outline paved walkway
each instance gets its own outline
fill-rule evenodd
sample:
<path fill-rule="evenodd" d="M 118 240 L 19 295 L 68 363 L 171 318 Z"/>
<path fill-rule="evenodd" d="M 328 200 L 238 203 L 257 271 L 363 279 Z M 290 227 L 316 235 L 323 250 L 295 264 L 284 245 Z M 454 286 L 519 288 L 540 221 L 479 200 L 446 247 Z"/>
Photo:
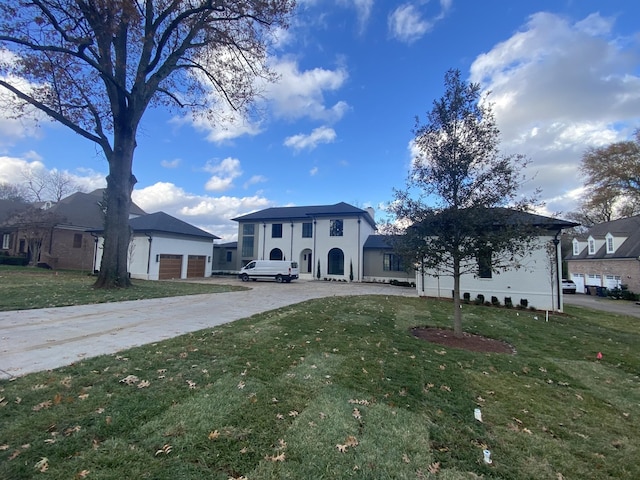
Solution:
<path fill-rule="evenodd" d="M 288 284 L 277 284 L 273 282 L 255 282 L 243 283 L 236 279 L 207 279 L 202 282 L 227 283 L 251 287 L 246 291 L 198 295 L 79 306 L 5 312 L 0 312 L 0 377 L 5 379 L 71 364 L 84 358 L 113 353 L 139 345 L 156 342 L 190 332 L 212 327 L 263 312 L 315 298 L 367 294 L 416 296 L 415 289 L 376 284 L 311 281 L 298 280 Z"/>

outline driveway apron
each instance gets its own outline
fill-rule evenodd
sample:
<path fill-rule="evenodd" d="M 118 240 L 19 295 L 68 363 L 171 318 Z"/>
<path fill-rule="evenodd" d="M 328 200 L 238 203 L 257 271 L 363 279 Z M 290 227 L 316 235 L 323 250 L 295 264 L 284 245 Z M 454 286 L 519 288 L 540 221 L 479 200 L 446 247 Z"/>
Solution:
<path fill-rule="evenodd" d="M 267 311 L 315 298 L 369 294 L 416 296 L 416 289 L 377 284 L 310 281 L 295 281 L 288 284 L 278 284 L 271 282 L 253 282 L 246 284 L 251 290 L 223 293 L 207 294 L 78 306 L 4 312 L 0 312 L 0 378 L 8 379 L 38 371 L 52 369 L 77 362 L 89 357 L 113 353 L 136 346 L 156 342 L 187 333 L 219 325 Z M 217 281 L 205 279 L 205 282 L 242 284 L 237 280 Z"/>

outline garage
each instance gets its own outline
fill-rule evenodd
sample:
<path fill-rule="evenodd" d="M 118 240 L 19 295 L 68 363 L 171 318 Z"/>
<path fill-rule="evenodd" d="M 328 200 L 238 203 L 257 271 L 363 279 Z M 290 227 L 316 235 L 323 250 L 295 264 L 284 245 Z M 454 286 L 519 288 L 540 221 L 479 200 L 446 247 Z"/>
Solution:
<path fill-rule="evenodd" d="M 206 256 L 192 255 L 188 255 L 187 278 L 200 278 L 205 277 Z"/>
<path fill-rule="evenodd" d="M 182 269 L 182 255 L 160 254 L 159 263 L 159 280 L 172 279 L 176 278 L 180 280 Z"/>

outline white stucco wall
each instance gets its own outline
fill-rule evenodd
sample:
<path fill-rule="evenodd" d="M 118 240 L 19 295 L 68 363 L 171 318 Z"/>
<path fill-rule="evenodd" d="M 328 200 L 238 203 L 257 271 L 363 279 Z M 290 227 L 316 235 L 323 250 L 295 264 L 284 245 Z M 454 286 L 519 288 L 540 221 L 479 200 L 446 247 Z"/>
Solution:
<path fill-rule="evenodd" d="M 492 296 L 498 297 L 500 304 L 504 304 L 505 297 L 511 297 L 514 306 L 518 305 L 521 299 L 527 299 L 529 307 L 533 307 L 539 310 L 558 311 L 558 292 L 555 275 L 551 275 L 545 244 L 552 241 L 553 237 L 541 237 L 537 248 L 522 259 L 523 268 L 508 271 L 493 275 L 490 279 L 478 278 L 473 274 L 462 275 L 460 285 L 460 294 L 462 298 L 465 292 L 469 293 L 472 301 L 480 294 L 484 295 L 486 301 L 490 301 Z M 453 280 L 452 276 L 436 276 L 434 272 L 423 272 L 418 271 L 416 275 L 416 287 L 419 295 L 433 297 L 452 298 Z M 559 250 L 556 260 L 557 267 L 561 266 Z M 560 311 L 562 311 L 562 296 L 560 287 Z"/>
<path fill-rule="evenodd" d="M 275 248 L 279 248 L 283 252 L 285 259 L 296 261 L 300 264 L 301 278 L 315 278 L 318 262 L 320 260 L 321 277 L 345 279 L 349 279 L 351 261 L 353 263 L 354 281 L 361 281 L 363 276 L 363 246 L 368 236 L 374 233 L 373 227 L 362 218 L 342 218 L 337 217 L 323 217 L 307 220 L 313 224 L 313 234 L 311 238 L 302 238 L 302 221 L 288 222 L 270 222 L 256 224 L 257 259 L 269 259 L 270 252 Z M 329 251 L 334 248 L 340 248 L 344 255 L 344 275 L 328 275 L 327 268 Z M 343 236 L 330 236 L 330 221 L 336 219 L 343 219 Z M 272 238 L 272 223 L 282 223 L 282 238 Z M 312 252 L 312 267 L 310 273 L 305 273 L 307 269 L 303 256 L 307 252 Z"/>
<path fill-rule="evenodd" d="M 128 267 L 131 277 L 146 280 L 159 280 L 159 262 L 155 260 L 158 255 L 164 254 L 183 255 L 181 278 L 187 278 L 188 255 L 206 256 L 207 260 L 205 264 L 205 276 L 211 276 L 212 266 L 211 260 L 213 245 L 213 240 L 166 235 L 153 234 L 151 243 L 147 235 L 135 235 L 132 239 L 128 253 Z M 104 239 L 100 236 L 98 244 L 98 252 L 96 264 L 96 269 L 99 271 L 102 257 Z"/>

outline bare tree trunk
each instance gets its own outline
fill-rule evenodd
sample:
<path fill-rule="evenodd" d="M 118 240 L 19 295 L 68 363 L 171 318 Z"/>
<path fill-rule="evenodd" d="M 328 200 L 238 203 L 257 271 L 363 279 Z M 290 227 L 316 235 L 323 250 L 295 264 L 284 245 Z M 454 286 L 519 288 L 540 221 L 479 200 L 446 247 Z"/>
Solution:
<path fill-rule="evenodd" d="M 109 161 L 110 170 L 107 179 L 107 196 L 104 232 L 104 247 L 100 272 L 97 280 L 94 285 L 95 288 L 116 288 L 129 287 L 131 283 L 128 271 L 128 261 L 127 257 L 130 238 L 129 216 L 131 203 L 131 194 L 137 181 L 132 172 L 133 154 L 136 146 L 135 137 L 135 132 L 130 131 L 127 135 L 115 136 L 123 141 L 114 147 L 114 151 Z"/>
<path fill-rule="evenodd" d="M 463 338 L 462 319 L 462 315 L 460 293 L 460 260 L 455 257 L 453 268 L 454 292 L 453 291 L 454 313 L 453 317 L 454 335 L 457 338 Z"/>

